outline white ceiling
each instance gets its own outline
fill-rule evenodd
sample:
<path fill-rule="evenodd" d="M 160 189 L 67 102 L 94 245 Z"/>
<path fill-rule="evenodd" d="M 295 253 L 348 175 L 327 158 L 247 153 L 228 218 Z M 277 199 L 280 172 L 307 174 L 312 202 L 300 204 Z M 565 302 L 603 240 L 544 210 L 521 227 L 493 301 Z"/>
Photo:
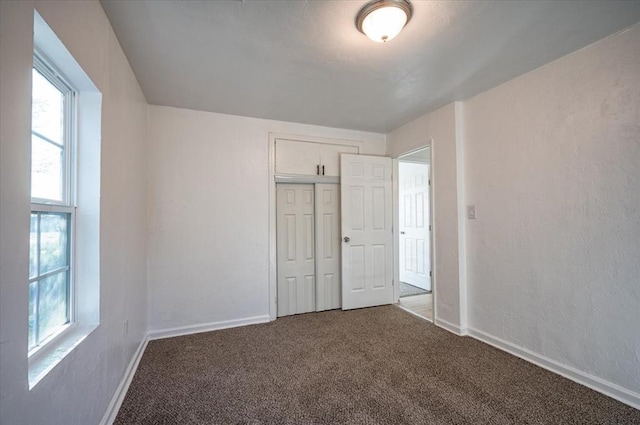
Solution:
<path fill-rule="evenodd" d="M 126 1 L 102 0 L 102 4 L 150 104 L 386 133 L 428 112 L 455 100 L 465 99 L 589 44 L 640 20 L 640 1 L 413 1 L 414 16 L 402 33 L 387 44 L 374 43 L 356 30 L 353 20 L 364 1 L 248 1 Z"/>

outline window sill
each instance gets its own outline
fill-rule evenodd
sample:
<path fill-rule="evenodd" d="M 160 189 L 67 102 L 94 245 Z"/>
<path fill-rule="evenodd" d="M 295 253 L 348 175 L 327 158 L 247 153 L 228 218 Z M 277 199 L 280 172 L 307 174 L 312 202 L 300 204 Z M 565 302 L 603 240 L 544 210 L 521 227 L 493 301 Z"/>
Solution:
<path fill-rule="evenodd" d="M 84 325 L 76 324 L 73 328 L 69 329 L 57 338 L 44 346 L 35 353 L 29 359 L 28 376 L 29 386 L 29 390 L 33 389 L 48 373 L 70 353 L 92 332 L 97 328 L 97 324 Z"/>

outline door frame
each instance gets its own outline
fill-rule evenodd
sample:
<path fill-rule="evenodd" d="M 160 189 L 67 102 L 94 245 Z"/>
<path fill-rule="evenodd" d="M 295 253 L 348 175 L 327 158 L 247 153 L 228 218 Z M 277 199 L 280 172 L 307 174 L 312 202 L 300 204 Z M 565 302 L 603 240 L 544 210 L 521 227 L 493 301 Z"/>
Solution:
<path fill-rule="evenodd" d="M 287 133 L 269 132 L 268 159 L 269 163 L 268 186 L 268 207 L 269 279 L 269 284 L 267 305 L 268 305 L 270 321 L 276 320 L 277 316 L 277 305 L 276 301 L 277 293 L 277 259 L 276 236 L 276 179 L 278 182 L 301 183 L 340 183 L 340 179 L 335 177 L 313 176 L 279 175 L 275 174 L 275 143 L 277 139 L 284 139 L 296 141 L 353 146 L 358 146 L 358 154 L 363 154 L 363 142 L 361 141 L 320 137 L 291 134 Z"/>
<path fill-rule="evenodd" d="M 432 293 L 433 313 L 432 317 L 427 319 L 434 323 L 437 316 L 437 286 L 435 268 L 436 270 L 436 259 L 434 243 L 435 237 L 434 214 L 434 186 L 435 184 L 433 176 L 433 139 L 430 140 L 424 144 L 404 152 L 400 153 L 393 157 L 393 174 L 394 178 L 392 183 L 393 201 L 394 257 L 394 272 L 393 277 L 395 285 L 394 286 L 394 303 L 398 303 L 400 294 L 399 263 L 399 230 L 400 226 L 399 207 L 399 163 L 402 157 L 407 156 L 422 150 L 428 149 L 429 155 L 429 178 L 431 182 L 428 188 L 429 204 L 429 225 L 431 229 L 429 240 L 430 250 L 431 286 Z"/>

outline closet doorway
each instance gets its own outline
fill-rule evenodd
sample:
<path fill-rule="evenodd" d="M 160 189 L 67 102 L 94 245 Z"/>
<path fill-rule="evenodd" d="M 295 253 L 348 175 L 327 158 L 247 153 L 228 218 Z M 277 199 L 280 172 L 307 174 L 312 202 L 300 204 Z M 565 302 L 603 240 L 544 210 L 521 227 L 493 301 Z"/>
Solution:
<path fill-rule="evenodd" d="M 399 305 L 405 309 L 429 320 L 433 321 L 433 295 L 432 278 L 431 205 L 430 186 L 431 182 L 430 149 L 426 147 L 399 157 L 397 165 L 398 185 L 397 189 L 398 197 L 398 222 L 397 243 L 398 249 Z"/>
<path fill-rule="evenodd" d="M 272 320 L 283 316 L 339 308 L 344 310 L 394 303 L 394 259 L 392 180 L 393 162 L 390 157 L 362 155 L 362 142 L 326 139 L 270 133 L 270 168 L 269 215 L 270 272 L 269 277 L 269 313 Z"/>

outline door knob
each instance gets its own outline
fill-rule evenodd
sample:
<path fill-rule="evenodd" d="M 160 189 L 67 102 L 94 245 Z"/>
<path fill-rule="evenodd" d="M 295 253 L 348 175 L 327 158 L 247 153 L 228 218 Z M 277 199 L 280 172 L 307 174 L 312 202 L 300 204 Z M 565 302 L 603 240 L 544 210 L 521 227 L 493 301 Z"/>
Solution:
<path fill-rule="evenodd" d="M 350 240 L 351 239 L 347 236 L 346 235 L 343 239 L 345 243 L 348 243 Z"/>
<path fill-rule="evenodd" d="M 401 231 L 400 234 L 405 234 L 405 232 L 403 231 Z"/>

